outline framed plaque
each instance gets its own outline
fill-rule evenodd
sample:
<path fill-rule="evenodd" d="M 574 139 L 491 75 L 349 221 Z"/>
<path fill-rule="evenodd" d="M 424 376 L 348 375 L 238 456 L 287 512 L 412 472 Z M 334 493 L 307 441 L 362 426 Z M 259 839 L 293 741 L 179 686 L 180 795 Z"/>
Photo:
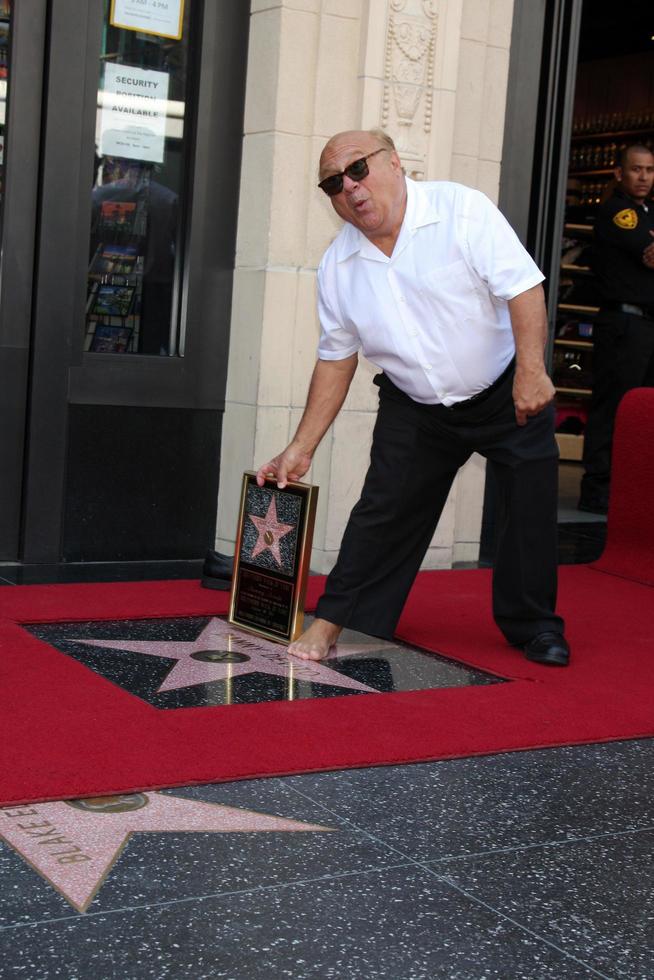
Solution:
<path fill-rule="evenodd" d="M 255 472 L 245 472 L 243 480 L 228 621 L 238 627 L 282 643 L 292 642 L 302 631 L 305 599 L 318 493 L 317 486 L 300 483 L 290 483 L 281 491 L 274 480 L 266 480 L 264 487 L 258 487 Z"/>

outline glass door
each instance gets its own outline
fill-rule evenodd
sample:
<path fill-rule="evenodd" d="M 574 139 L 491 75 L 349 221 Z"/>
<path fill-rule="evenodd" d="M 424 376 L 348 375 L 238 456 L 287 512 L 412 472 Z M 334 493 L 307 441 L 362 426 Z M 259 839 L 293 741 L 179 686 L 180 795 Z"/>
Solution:
<path fill-rule="evenodd" d="M 46 0 L 0 0 L 0 419 L 0 560 L 15 560 L 20 553 L 24 458 L 29 381 L 32 299 L 42 118 L 43 72 L 46 29 Z"/>
<path fill-rule="evenodd" d="M 186 201 L 184 192 L 192 134 L 186 120 L 186 105 L 193 102 L 189 67 L 195 42 L 191 0 L 138 4 L 104 0 L 96 128 L 84 350 L 94 353 L 141 354 L 171 357 L 180 353 L 177 272 L 182 266 L 182 232 Z"/>
<path fill-rule="evenodd" d="M 242 0 L 91 0 L 81 5 L 78 0 L 42 1 L 49 14 L 43 113 L 36 270 L 32 307 L 29 396 L 23 471 L 21 557 L 24 562 L 159 560 L 202 557 L 213 540 L 218 489 L 221 428 L 224 407 L 241 154 L 249 8 Z"/>
<path fill-rule="evenodd" d="M 10 60 L 11 0 L 0 0 L 0 236 L 2 225 L 2 208 L 4 188 L 4 160 L 5 134 L 7 122 L 7 106 Z"/>

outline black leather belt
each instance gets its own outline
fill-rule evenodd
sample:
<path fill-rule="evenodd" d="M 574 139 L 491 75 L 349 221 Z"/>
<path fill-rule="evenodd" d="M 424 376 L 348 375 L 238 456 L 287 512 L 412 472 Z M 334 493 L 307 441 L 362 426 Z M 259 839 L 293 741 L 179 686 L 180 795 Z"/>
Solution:
<path fill-rule="evenodd" d="M 628 303 L 616 303 L 604 303 L 601 311 L 620 312 L 636 316 L 648 318 L 654 318 L 654 307 L 644 307 L 639 305 Z"/>
<path fill-rule="evenodd" d="M 449 406 L 444 406 L 450 411 L 455 411 L 459 409 L 464 409 L 486 398 L 498 389 L 514 371 L 515 367 L 515 358 L 513 358 L 498 378 L 492 384 L 476 394 L 465 400 L 456 402 Z"/>

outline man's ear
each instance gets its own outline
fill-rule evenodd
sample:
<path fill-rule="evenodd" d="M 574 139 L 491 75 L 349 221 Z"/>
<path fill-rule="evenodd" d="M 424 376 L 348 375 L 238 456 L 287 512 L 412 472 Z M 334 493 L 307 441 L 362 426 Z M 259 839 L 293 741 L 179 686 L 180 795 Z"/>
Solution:
<path fill-rule="evenodd" d="M 623 174 L 622 167 L 618 166 L 619 167 L 615 167 L 613 172 L 614 174 L 615 179 L 617 182 L 621 182 Z"/>
<path fill-rule="evenodd" d="M 390 158 L 393 169 L 397 171 L 403 172 L 403 167 L 399 156 L 396 151 L 393 151 Z"/>

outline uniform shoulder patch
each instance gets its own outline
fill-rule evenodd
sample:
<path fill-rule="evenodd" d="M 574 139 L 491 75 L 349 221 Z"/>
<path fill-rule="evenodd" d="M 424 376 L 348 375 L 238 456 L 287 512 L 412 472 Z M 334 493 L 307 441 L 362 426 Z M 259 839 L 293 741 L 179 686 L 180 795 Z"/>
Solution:
<path fill-rule="evenodd" d="M 630 230 L 636 228 L 638 224 L 638 216 L 636 211 L 631 208 L 626 208 L 616 213 L 613 217 L 613 223 L 620 228 Z"/>

